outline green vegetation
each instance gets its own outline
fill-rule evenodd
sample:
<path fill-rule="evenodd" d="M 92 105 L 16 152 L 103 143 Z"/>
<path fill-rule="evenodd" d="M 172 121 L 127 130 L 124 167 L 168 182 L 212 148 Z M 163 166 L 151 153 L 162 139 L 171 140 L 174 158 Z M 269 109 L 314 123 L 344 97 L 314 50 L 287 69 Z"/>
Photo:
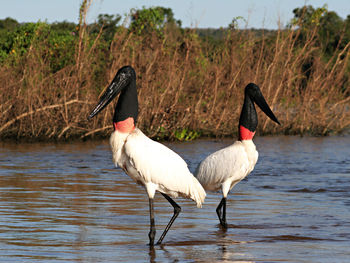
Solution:
<path fill-rule="evenodd" d="M 177 140 L 182 141 L 190 141 L 195 139 L 199 137 L 200 137 L 200 133 L 195 131 L 188 130 L 187 128 L 183 128 L 182 130 L 176 130 L 174 135 Z"/>
<path fill-rule="evenodd" d="M 95 24 L 86 24 L 84 20 L 90 1 L 84 0 L 81 9 L 79 25 L 65 21 L 49 24 L 44 22 L 32 23 L 19 23 L 10 17 L 0 21 L 0 93 L 0 138 L 39 140 L 64 140 L 75 138 L 106 137 L 112 129 L 110 121 L 112 112 L 111 107 L 93 121 L 88 123 L 86 117 L 96 101 L 98 96 L 120 67 L 126 64 L 132 65 L 137 70 L 140 106 L 138 126 L 150 136 L 157 139 L 191 140 L 203 136 L 235 136 L 245 85 L 255 81 L 261 88 L 269 103 L 283 125 L 279 128 L 260 115 L 258 134 L 301 134 L 324 135 L 348 131 L 350 123 L 349 105 L 350 97 L 349 80 L 350 72 L 350 15 L 344 20 L 325 6 L 321 8 L 306 6 L 293 10 L 294 16 L 287 28 L 278 30 L 248 29 L 238 29 L 238 22 L 243 17 L 235 17 L 226 29 L 189 29 L 181 27 L 181 21 L 175 19 L 171 9 L 160 7 L 134 9 L 130 11 L 129 23 L 124 23 L 124 18 L 118 14 L 100 14 Z"/>

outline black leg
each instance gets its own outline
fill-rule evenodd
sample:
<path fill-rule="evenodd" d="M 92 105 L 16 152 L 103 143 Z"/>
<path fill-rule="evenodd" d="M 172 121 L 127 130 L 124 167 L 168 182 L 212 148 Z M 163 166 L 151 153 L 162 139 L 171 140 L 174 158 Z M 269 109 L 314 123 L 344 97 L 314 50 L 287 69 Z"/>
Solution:
<path fill-rule="evenodd" d="M 174 213 L 168 224 L 165 229 L 163 233 L 159 239 L 157 243 L 157 245 L 161 244 L 165 236 L 175 220 L 181 211 L 181 207 L 172 199 L 167 195 L 162 193 L 162 194 L 168 201 L 173 207 L 174 209 Z"/>
<path fill-rule="evenodd" d="M 154 240 L 156 232 L 155 226 L 154 213 L 153 203 L 153 199 L 149 198 L 149 202 L 150 218 L 150 227 L 149 238 L 150 242 L 149 244 L 152 248 L 154 245 Z"/>
<path fill-rule="evenodd" d="M 221 226 L 225 229 L 227 228 L 226 217 L 226 198 L 223 197 L 220 202 L 216 210 Z M 223 212 L 221 216 L 221 208 L 223 208 Z"/>
<path fill-rule="evenodd" d="M 221 209 L 223 202 L 223 198 L 222 198 L 219 204 L 216 209 L 216 212 L 218 216 L 220 222 L 221 224 Z"/>
<path fill-rule="evenodd" d="M 223 211 L 222 226 L 226 229 L 227 229 L 226 216 L 226 198 L 222 198 L 224 199 L 223 206 Z"/>

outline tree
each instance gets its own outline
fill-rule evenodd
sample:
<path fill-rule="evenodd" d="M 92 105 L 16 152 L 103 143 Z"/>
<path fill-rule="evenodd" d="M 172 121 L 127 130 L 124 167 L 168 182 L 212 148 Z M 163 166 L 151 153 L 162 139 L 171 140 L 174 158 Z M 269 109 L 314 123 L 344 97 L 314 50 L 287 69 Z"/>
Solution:
<path fill-rule="evenodd" d="M 327 11 L 327 7 L 326 5 L 320 8 L 315 9 L 310 5 L 308 6 L 304 6 L 300 8 L 296 8 L 293 10 L 294 16 L 294 17 L 291 21 L 291 25 L 295 26 L 299 26 L 301 29 L 308 30 L 314 29 L 314 27 L 319 25 L 319 22 L 321 18 Z"/>
<path fill-rule="evenodd" d="M 114 15 L 104 14 L 99 14 L 97 23 L 91 25 L 92 30 L 90 31 L 93 33 L 98 33 L 101 29 L 102 27 L 102 35 L 105 40 L 111 42 L 115 34 L 117 31 L 119 22 L 120 22 L 122 17 L 118 14 Z"/>
<path fill-rule="evenodd" d="M 146 33 L 150 33 L 155 32 L 159 35 L 161 35 L 165 27 L 170 26 L 174 26 L 181 27 L 181 21 L 174 18 L 173 12 L 171 8 L 158 7 L 154 7 L 148 8 L 143 7 L 142 9 L 131 9 L 131 20 L 130 29 L 140 35 Z"/>
<path fill-rule="evenodd" d="M 344 23 L 341 17 L 338 16 L 335 12 L 331 11 L 332 12 L 327 12 L 321 17 L 320 22 L 320 27 L 318 32 L 320 44 L 326 54 L 330 56 L 335 52 L 338 46 L 341 48 L 341 46 L 343 46 L 340 42 L 344 35 Z"/>
<path fill-rule="evenodd" d="M 19 24 L 16 20 L 9 17 L 6 18 L 2 20 L 0 20 L 0 30 L 5 29 L 3 30 L 11 31 L 15 29 L 15 28 L 19 26 Z"/>
<path fill-rule="evenodd" d="M 333 11 L 328 11 L 326 5 L 316 9 L 311 6 L 304 6 L 293 10 L 294 16 L 291 22 L 291 26 L 296 26 L 300 31 L 300 38 L 299 38 L 302 42 L 306 40 L 308 34 L 316 29 L 317 35 L 317 41 L 318 45 L 322 48 L 324 54 L 328 57 L 332 56 L 338 47 L 340 48 L 347 44 L 343 40 L 350 39 L 346 37 L 347 32 L 343 30 L 346 28 L 346 24 L 341 17 L 340 17 Z M 344 42 L 340 43 L 341 40 Z M 350 21 L 349 26 L 350 28 Z"/>

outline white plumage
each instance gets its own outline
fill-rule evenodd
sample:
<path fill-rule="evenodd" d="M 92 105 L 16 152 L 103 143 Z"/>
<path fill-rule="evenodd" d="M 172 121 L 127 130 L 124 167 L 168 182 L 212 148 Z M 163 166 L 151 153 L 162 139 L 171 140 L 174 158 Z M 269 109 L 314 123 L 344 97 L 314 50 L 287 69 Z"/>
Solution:
<path fill-rule="evenodd" d="M 100 97 L 100 101 L 90 114 L 89 119 L 93 118 L 102 110 L 119 94 L 119 98 L 114 113 L 113 119 L 114 131 L 110 138 L 110 143 L 112 150 L 114 164 L 119 166 L 135 181 L 145 187 L 148 195 L 150 216 L 150 231 L 149 233 L 150 245 L 153 246 L 156 232 L 155 227 L 153 199 L 156 191 L 160 192 L 174 208 L 174 213 L 160 238 L 156 244 L 160 244 L 181 210 L 181 208 L 171 197 L 176 197 L 181 196 L 194 200 L 199 208 L 201 207 L 206 195 L 205 191 L 199 182 L 190 172 L 184 160 L 174 152 L 163 145 L 150 139 L 141 132 L 135 125 L 138 115 L 138 99 L 136 81 L 136 71 L 130 66 L 125 66 L 120 68 L 111 83 Z"/>
<path fill-rule="evenodd" d="M 245 140 L 241 141 L 237 141 L 233 144 L 216 152 L 213 153 L 203 160 L 198 167 L 196 172 L 196 176 L 204 188 L 205 190 L 216 191 L 221 190 L 224 198 L 226 198 L 229 191 L 239 182 L 243 179 L 253 170 L 258 158 L 258 153 L 252 140 Z"/>
<path fill-rule="evenodd" d="M 115 164 L 119 166 L 136 182 L 144 186 L 149 197 L 153 199 L 156 190 L 175 198 L 179 196 L 192 199 L 196 202 L 197 207 L 201 207 L 206 195 L 204 189 L 195 177 L 190 172 L 185 161 L 173 151 L 161 144 L 152 140 L 143 134 L 141 130 L 136 128 L 130 133 L 122 133 L 118 131 L 114 131 L 110 138 L 110 142 L 113 154 L 113 160 Z"/>
<path fill-rule="evenodd" d="M 216 191 L 221 189 L 223 197 L 216 210 L 221 226 L 227 229 L 226 216 L 226 199 L 229 192 L 235 185 L 243 179 L 253 170 L 258 159 L 258 153 L 252 140 L 254 136 L 258 123 L 257 113 L 254 104 L 255 103 L 262 109 L 264 113 L 274 121 L 279 124 L 279 122 L 269 107 L 263 96 L 259 87 L 253 83 L 249 83 L 245 89 L 244 101 L 239 121 L 239 140 L 227 147 L 211 154 L 200 163 L 196 171 L 196 176 L 204 188 L 211 191 Z"/>

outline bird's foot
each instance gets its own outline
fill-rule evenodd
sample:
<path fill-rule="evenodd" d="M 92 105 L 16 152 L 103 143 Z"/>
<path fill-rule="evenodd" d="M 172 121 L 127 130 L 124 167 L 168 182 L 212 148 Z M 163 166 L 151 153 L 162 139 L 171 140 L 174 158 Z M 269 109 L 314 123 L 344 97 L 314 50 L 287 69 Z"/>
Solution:
<path fill-rule="evenodd" d="M 222 221 L 221 220 L 220 225 L 224 230 L 227 230 L 228 227 L 226 221 Z"/>

